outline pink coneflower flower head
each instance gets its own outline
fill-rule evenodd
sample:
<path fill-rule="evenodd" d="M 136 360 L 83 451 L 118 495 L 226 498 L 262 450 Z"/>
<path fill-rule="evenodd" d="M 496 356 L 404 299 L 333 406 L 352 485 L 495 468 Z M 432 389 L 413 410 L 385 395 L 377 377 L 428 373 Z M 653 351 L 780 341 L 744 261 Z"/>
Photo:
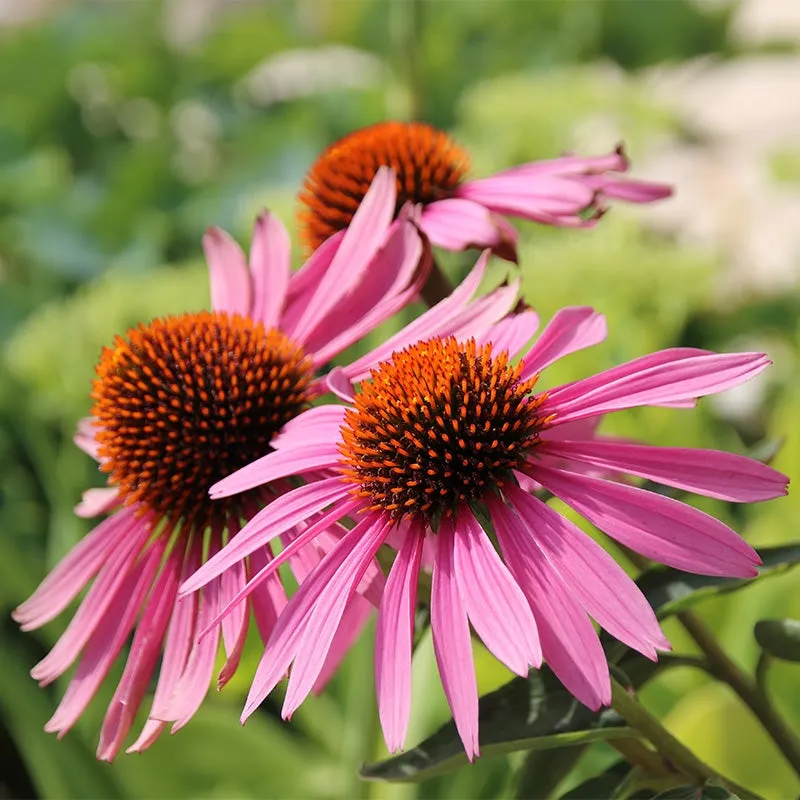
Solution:
<path fill-rule="evenodd" d="M 398 212 L 406 202 L 422 205 L 420 226 L 433 244 L 448 250 L 492 248 L 498 255 L 516 261 L 517 233 L 506 217 L 517 217 L 555 226 L 591 227 L 602 214 L 609 198 L 642 204 L 670 196 L 669 186 L 620 177 L 630 166 L 621 147 L 606 156 L 590 157 L 571 156 L 521 165 L 482 179 L 468 180 L 469 154 L 445 133 L 424 123 L 390 121 L 357 130 L 328 147 L 309 170 L 301 196 L 300 224 L 305 239 L 311 251 L 348 224 L 379 166 L 389 166 L 396 172 Z"/>
<path fill-rule="evenodd" d="M 220 638 L 227 657 L 218 680 L 223 685 L 236 669 L 244 643 L 251 609 L 262 637 L 267 638 L 287 597 L 277 576 L 263 583 L 244 604 L 201 642 L 196 636 L 244 586 L 249 574 L 264 567 L 271 555 L 264 547 L 190 599 L 178 602 L 177 586 L 238 532 L 241 523 L 287 487 L 277 482 L 220 503 L 209 500 L 208 488 L 216 481 L 268 452 L 280 428 L 308 407 L 311 398 L 325 389 L 316 369 L 414 297 L 425 277 L 425 247 L 414 224 L 404 219 L 394 221 L 394 177 L 381 170 L 347 231 L 325 244 L 297 274 L 290 271 L 288 235 L 280 222 L 267 213 L 258 219 L 248 262 L 236 243 L 222 231 L 212 229 L 204 240 L 210 273 L 213 310 L 155 320 L 131 330 L 103 351 L 94 384 L 92 418 L 81 423 L 76 441 L 108 475 L 108 488 L 88 490 L 76 512 L 88 517 L 110 512 L 56 567 L 14 615 L 26 631 L 55 619 L 88 585 L 89 589 L 63 635 L 31 674 L 46 686 L 79 661 L 64 698 L 45 729 L 63 735 L 76 723 L 131 635 L 130 652 L 101 731 L 98 758 L 110 760 L 119 752 L 161 657 L 150 717 L 131 751 L 148 747 L 171 721 L 175 732 L 193 716 L 208 690 Z M 345 531 L 332 523 L 316 550 L 307 550 L 291 566 L 300 581 Z M 333 668 L 371 609 L 366 599 L 352 614 L 328 664 Z M 287 545 L 300 529 L 291 529 L 284 540 Z"/>
<path fill-rule="evenodd" d="M 538 392 L 538 375 L 560 357 L 603 338 L 605 322 L 589 308 L 571 308 L 559 312 L 516 367 L 490 343 L 460 342 L 454 337 L 434 338 L 411 345 L 377 366 L 349 407 L 317 409 L 293 420 L 291 442 L 261 460 L 261 475 L 277 478 L 311 466 L 328 476 L 293 491 L 265 507 L 249 546 L 259 546 L 315 512 L 327 520 L 350 515 L 357 523 L 310 575 L 284 610 L 268 643 L 250 692 L 243 716 L 250 715 L 291 666 L 283 713 L 289 716 L 310 691 L 341 618 L 383 543 L 398 550 L 380 601 L 375 656 L 378 709 L 389 749 L 403 747 L 411 702 L 411 655 L 418 581 L 425 548 L 432 552 L 431 624 L 435 653 L 444 689 L 468 757 L 478 755 L 478 694 L 473 662 L 470 627 L 497 658 L 521 676 L 544 659 L 578 700 L 595 709 L 610 702 L 609 668 L 590 617 L 618 639 L 650 658 L 669 646 L 644 595 L 604 549 L 563 516 L 519 485 L 523 478 L 545 487 L 613 538 L 648 557 L 692 572 L 741 577 L 755 576 L 759 556 L 733 530 L 711 516 L 671 498 L 630 485 L 587 474 L 587 467 L 642 477 L 712 497 L 745 503 L 784 495 L 788 478 L 758 461 L 721 452 L 623 443 L 602 437 L 574 438 L 594 417 L 641 405 L 690 405 L 698 397 L 736 386 L 764 369 L 769 361 L 760 353 L 717 354 L 692 348 L 660 351 L 577 382 Z M 238 541 L 214 557 L 183 588 L 193 590 L 236 562 Z M 243 484 L 235 474 L 211 490 L 218 497 L 240 489 Z M 290 546 L 289 552 L 313 541 L 317 527 L 313 525 Z"/>

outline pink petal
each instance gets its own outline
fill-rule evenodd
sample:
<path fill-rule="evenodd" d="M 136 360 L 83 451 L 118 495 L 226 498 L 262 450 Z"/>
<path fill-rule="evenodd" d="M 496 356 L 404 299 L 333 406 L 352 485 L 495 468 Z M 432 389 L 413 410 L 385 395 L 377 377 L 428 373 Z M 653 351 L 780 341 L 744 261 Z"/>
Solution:
<path fill-rule="evenodd" d="M 100 461 L 99 454 L 99 444 L 96 439 L 97 428 L 95 418 L 82 418 L 78 423 L 76 432 L 73 438 L 74 443 L 84 452 L 97 461 Z"/>
<path fill-rule="evenodd" d="M 276 449 L 307 445 L 319 440 L 337 437 L 344 422 L 345 408 L 341 406 L 332 404 L 325 404 L 308 409 L 289 421 L 273 439 L 270 445 Z"/>
<path fill-rule="evenodd" d="M 283 224 L 271 212 L 263 212 L 257 219 L 250 251 L 250 271 L 252 278 L 252 305 L 249 316 L 255 321 L 263 323 L 266 328 L 278 327 L 280 318 L 287 296 L 291 269 L 290 246 L 289 237 Z"/>
<path fill-rule="evenodd" d="M 140 518 L 138 526 L 131 526 L 129 536 L 120 542 L 115 550 L 110 553 L 105 563 L 66 629 L 50 652 L 31 671 L 31 675 L 43 686 L 52 682 L 72 664 L 97 628 L 107 616 L 121 585 L 125 582 L 138 555 L 147 542 L 151 530 L 149 520 Z"/>
<path fill-rule="evenodd" d="M 108 512 L 112 510 L 120 504 L 120 494 L 118 488 L 115 487 L 111 488 L 95 488 L 84 491 L 80 502 L 74 509 L 75 514 L 83 518 L 91 518 Z"/>
<path fill-rule="evenodd" d="M 373 531 L 385 529 L 386 521 L 379 516 L 370 514 L 363 518 L 320 563 L 316 569 L 304 580 L 280 616 L 268 642 L 252 683 L 241 719 L 245 721 L 258 707 L 286 673 L 300 646 L 311 615 L 320 596 L 337 574 L 345 561 L 364 539 L 371 547 Z"/>
<path fill-rule="evenodd" d="M 757 574 L 755 567 L 760 561 L 758 554 L 731 529 L 715 518 L 676 500 L 648 491 L 596 478 L 569 473 L 538 465 L 529 472 L 540 483 L 606 533 L 626 546 L 658 562 L 693 573 L 734 577 L 751 577 Z"/>
<path fill-rule="evenodd" d="M 606 657 L 594 628 L 572 593 L 572 589 L 552 567 L 544 554 L 538 547 L 536 539 L 517 516 L 497 498 L 490 496 L 488 503 L 504 559 L 529 601 L 536 617 L 544 656 L 549 666 L 569 691 L 579 700 L 593 710 L 610 703 L 611 695 L 610 681 Z"/>
<path fill-rule="evenodd" d="M 431 602 L 431 623 L 435 655 L 444 689 L 458 732 L 470 762 L 479 754 L 478 725 L 478 693 L 467 612 L 459 591 L 455 565 L 455 539 L 457 535 L 452 518 L 445 516 L 441 520 L 437 538 L 438 545 L 432 579 Z"/>
<path fill-rule="evenodd" d="M 689 448 L 657 447 L 639 444 L 594 440 L 590 441 L 561 441 L 550 444 L 542 451 L 568 461 L 592 465 L 607 470 L 623 472 L 689 491 L 731 502 L 756 502 L 775 498 L 787 494 L 788 477 L 768 466 L 751 458 L 719 451 Z"/>
<path fill-rule="evenodd" d="M 541 650 L 538 638 L 536 623 L 525 596 L 500 558 L 481 527 L 468 509 L 461 508 L 455 525 L 454 554 L 454 570 L 458 592 L 473 628 L 490 651 L 511 670 L 519 675 L 526 676 L 530 666 L 539 666 L 541 662 Z"/>
<path fill-rule="evenodd" d="M 580 182 L 597 192 L 603 199 L 608 198 L 616 199 L 634 203 L 647 203 L 670 197 L 673 193 L 672 187 L 666 184 L 601 175 L 579 178 Z"/>
<path fill-rule="evenodd" d="M 512 310 L 517 303 L 520 282 L 518 278 L 513 280 L 507 285 L 501 286 L 473 303 L 470 307 L 463 312 L 446 331 L 437 335 L 451 335 L 462 341 L 478 336 L 488 330 Z"/>
<path fill-rule="evenodd" d="M 196 619 L 200 596 L 196 595 L 185 599 L 174 601 L 171 617 L 167 631 L 161 666 L 149 717 L 140 735 L 132 746 L 127 749 L 128 753 L 141 752 L 149 747 L 160 735 L 166 727 L 165 717 L 168 705 L 183 672 L 190 653 L 196 627 Z M 196 569 L 200 561 L 199 548 L 190 546 L 190 551 L 182 566 L 181 577 L 185 578 Z M 179 563 L 183 553 L 176 551 L 169 557 Z"/>
<path fill-rule="evenodd" d="M 457 324 L 461 316 L 469 306 L 469 302 L 477 290 L 483 278 L 490 253 L 484 250 L 469 274 L 451 294 L 366 355 L 344 367 L 344 371 L 353 383 L 367 378 L 371 369 L 380 362 L 389 359 L 393 352 L 401 350 L 410 344 L 439 335 L 448 335 Z"/>
<path fill-rule="evenodd" d="M 251 309 L 251 290 L 250 277 L 244 254 L 238 244 L 223 230 L 211 227 L 202 239 L 209 271 L 212 307 L 214 311 L 247 316 Z"/>
<path fill-rule="evenodd" d="M 532 310 L 525 310 L 518 313 L 513 313 L 499 321 L 491 327 L 474 337 L 479 347 L 490 342 L 494 353 L 507 352 L 510 358 L 514 358 L 534 336 L 539 324 L 538 315 Z"/>
<path fill-rule="evenodd" d="M 133 531 L 142 525 L 135 506 L 130 506 L 104 520 L 80 541 L 48 574 L 30 598 L 23 603 L 12 613 L 12 617 L 19 623 L 23 632 L 40 627 L 60 614 L 83 589 L 106 561 L 109 555 L 131 538 Z"/>
<path fill-rule="evenodd" d="M 638 406 L 685 400 L 720 392 L 743 383 L 763 370 L 770 362 L 764 354 L 754 353 L 714 354 L 685 357 L 679 355 L 676 359 L 665 361 L 662 354 L 657 353 L 639 360 L 636 371 L 615 379 L 606 375 L 607 380 L 597 380 L 603 373 L 588 379 L 588 385 L 581 381 L 571 385 L 568 390 L 560 392 L 552 391 L 541 409 L 541 414 L 555 413 L 559 422 L 567 421 Z"/>
<path fill-rule="evenodd" d="M 172 615 L 179 580 L 180 560 L 169 556 L 154 586 L 136 630 L 122 677 L 106 714 L 100 736 L 97 759 L 111 761 L 118 755 L 148 688 L 149 682 L 160 657 L 166 631 Z"/>
<path fill-rule="evenodd" d="M 575 176 L 604 173 L 608 171 L 625 172 L 630 165 L 621 147 L 609 153 L 601 156 L 576 156 L 572 155 L 537 161 L 515 166 L 496 174 L 501 175 L 513 175 L 524 176 L 529 179 L 552 175 Z"/>
<path fill-rule="evenodd" d="M 657 649 L 669 649 L 669 644 L 662 633 L 652 608 L 633 580 L 616 563 L 606 551 L 574 525 L 546 504 L 511 485 L 506 490 L 509 500 L 513 504 L 522 520 L 529 526 L 539 548 L 585 610 L 604 628 L 616 638 L 650 658 L 655 658 Z"/>
<path fill-rule="evenodd" d="M 88 638 L 81 660 L 62 700 L 51 719 L 45 724 L 45 732 L 58 732 L 59 738 L 72 728 L 97 692 L 131 631 L 157 571 L 164 549 L 163 543 L 156 542 L 137 564 L 129 564 L 108 603 L 106 612 Z"/>
<path fill-rule="evenodd" d="M 349 403 L 353 402 L 355 398 L 355 391 L 352 383 L 347 377 L 344 371 L 341 367 L 334 367 L 325 377 L 325 383 L 329 391 L 336 395 L 339 399 Z M 344 416 L 342 413 L 342 423 Z"/>
<path fill-rule="evenodd" d="M 260 636 L 264 644 L 268 641 L 278 618 L 288 602 L 284 588 L 279 575 L 273 574 L 270 578 L 255 587 L 249 597 Z M 257 574 L 268 565 L 272 558 L 272 554 L 268 547 L 264 547 L 253 552 L 249 558 L 250 575 Z"/>
<path fill-rule="evenodd" d="M 223 644 L 227 658 L 219 674 L 216 689 L 220 690 L 234 675 L 238 666 L 244 647 L 248 629 L 249 609 L 246 603 L 232 606 L 231 613 L 226 615 L 221 621 Z M 220 577 L 220 585 L 219 608 L 225 608 L 243 588 L 247 581 L 244 561 L 240 561 L 225 572 Z M 230 532 L 235 536 L 235 531 Z"/>
<path fill-rule="evenodd" d="M 521 380 L 527 380 L 564 356 L 599 343 L 605 339 L 607 331 L 605 317 L 590 307 L 572 307 L 562 309 L 555 314 L 531 349 L 524 358 Z"/>
<path fill-rule="evenodd" d="M 389 574 L 378 617 L 375 644 L 375 680 L 379 714 L 388 752 L 395 752 L 403 748 L 409 723 L 412 693 L 411 668 L 418 579 L 424 540 L 424 532 L 420 525 L 415 525 L 407 533 Z"/>
<path fill-rule="evenodd" d="M 308 334 L 313 331 L 319 319 L 331 311 L 361 278 L 362 272 L 366 270 L 385 238 L 394 213 L 396 193 L 394 172 L 385 167 L 380 167 L 370 187 L 355 213 L 327 270 L 322 276 L 316 291 L 310 298 L 293 331 L 293 337 L 304 344 Z"/>
<path fill-rule="evenodd" d="M 450 198 L 436 201 L 424 207 L 420 221 L 420 228 L 428 237 L 433 245 L 455 251 L 471 248 L 485 249 L 500 244 L 502 237 L 494 218 L 490 211 L 481 204 L 468 199 Z"/>

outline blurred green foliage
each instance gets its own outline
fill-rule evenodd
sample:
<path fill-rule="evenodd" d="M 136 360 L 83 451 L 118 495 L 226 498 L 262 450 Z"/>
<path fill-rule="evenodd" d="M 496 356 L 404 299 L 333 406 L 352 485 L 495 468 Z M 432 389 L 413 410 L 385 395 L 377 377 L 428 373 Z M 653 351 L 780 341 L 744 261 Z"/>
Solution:
<path fill-rule="evenodd" d="M 268 205 L 290 224 L 302 175 L 319 150 L 339 135 L 379 119 L 416 114 L 450 130 L 470 149 L 476 174 L 586 146 L 586 122 L 601 119 L 623 133 L 633 157 L 664 135 L 681 133 L 675 117 L 642 92 L 628 70 L 711 52 L 728 53 L 726 10 L 706 11 L 688 0 L 652 3 L 479 0 L 470 3 L 283 0 L 271 3 L 198 4 L 192 24 L 190 3 L 62 3 L 34 22 L 0 31 L 0 603 L 3 610 L 0 644 L 0 796 L 83 797 L 510 797 L 513 756 L 484 759 L 461 773 L 415 785 L 360 784 L 357 767 L 385 755 L 375 719 L 370 641 L 362 640 L 324 696 L 307 701 L 290 725 L 279 722 L 274 700 L 242 730 L 237 716 L 260 650 L 251 642 L 235 680 L 174 738 L 166 737 L 143 756 L 123 756 L 112 766 L 94 762 L 94 745 L 112 680 L 78 725 L 61 743 L 41 731 L 65 685 L 40 690 L 26 673 L 64 629 L 64 617 L 38 632 L 22 636 L 7 615 L 89 527 L 71 513 L 82 489 L 103 483 L 94 465 L 71 444 L 74 425 L 88 411 L 93 364 L 115 334 L 154 316 L 202 308 L 209 299 L 199 240 L 208 224 L 222 225 L 246 244 L 256 210 Z M 656 442 L 742 450 L 769 434 L 786 438 L 775 465 L 794 476 L 800 463 L 800 299 L 795 295 L 720 306 L 715 293 L 722 264 L 716 254 L 656 237 L 620 207 L 592 231 L 548 230 L 522 225 L 521 260 L 524 295 L 546 318 L 562 305 L 591 304 L 609 315 L 609 340 L 547 372 L 547 382 L 569 380 L 659 347 L 678 345 L 765 348 L 777 363 L 739 414 L 707 401 L 694 412 L 650 408 L 609 420 L 608 431 Z M 674 669 L 645 689 L 645 699 L 681 737 L 720 770 L 771 798 L 797 790 L 780 756 L 733 697 L 697 673 Z M 762 617 L 800 616 L 796 579 L 788 575 L 705 605 L 702 611 L 741 664 L 752 665 L 758 652 L 752 626 Z M 799 502 L 794 497 L 744 510 L 716 501 L 697 502 L 764 546 L 795 537 Z M 415 702 L 408 744 L 420 741 L 448 716 L 427 638 L 414 664 Z M 774 666 L 769 679 L 790 722 L 800 727 L 796 667 L 784 662 Z M 332 44 L 372 58 L 375 66 L 349 82 L 325 62 Z M 476 654 L 482 692 L 499 687 L 509 674 L 479 647 Z M 583 758 L 572 780 L 576 784 L 611 762 L 613 750 L 597 744 Z M 779 153 L 773 168 L 785 180 L 796 179 L 796 153 Z M 287 54 L 305 66 L 290 80 L 274 66 Z M 472 255 L 442 259 L 454 277 L 463 275 Z M 676 648 L 689 647 L 685 635 L 670 621 L 666 629 Z M 601 153 L 617 142 L 592 140 L 590 150 Z M 323 59 L 315 72 L 308 60 L 314 52 Z"/>

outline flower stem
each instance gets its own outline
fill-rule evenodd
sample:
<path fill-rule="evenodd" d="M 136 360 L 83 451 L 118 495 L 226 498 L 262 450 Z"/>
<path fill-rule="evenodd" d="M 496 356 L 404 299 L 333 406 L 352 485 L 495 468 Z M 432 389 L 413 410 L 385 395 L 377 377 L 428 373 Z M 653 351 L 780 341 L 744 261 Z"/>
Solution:
<path fill-rule="evenodd" d="M 710 781 L 716 781 L 723 784 L 746 800 L 752 800 L 758 796 L 720 775 L 678 740 L 642 705 L 620 684 L 612 676 L 612 707 L 633 727 L 640 731 L 655 747 L 660 754 L 664 758 L 678 771 L 700 786 Z"/>
<path fill-rule="evenodd" d="M 705 656 L 711 672 L 733 690 L 757 718 L 796 773 L 800 777 L 800 742 L 774 707 L 765 693 L 760 690 L 756 682 L 737 664 L 732 660 L 722 648 L 713 633 L 693 611 L 684 611 L 677 614 L 679 620 Z"/>

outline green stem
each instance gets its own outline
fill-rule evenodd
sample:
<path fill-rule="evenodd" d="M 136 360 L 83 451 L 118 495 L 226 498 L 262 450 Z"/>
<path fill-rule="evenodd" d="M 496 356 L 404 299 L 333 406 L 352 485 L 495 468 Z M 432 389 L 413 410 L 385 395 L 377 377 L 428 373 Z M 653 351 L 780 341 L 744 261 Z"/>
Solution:
<path fill-rule="evenodd" d="M 743 800 L 752 800 L 758 796 L 720 775 L 678 740 L 620 684 L 612 676 L 612 706 L 630 725 L 640 731 L 654 746 L 660 754 L 664 758 L 676 769 L 698 785 L 702 785 L 710 781 L 716 781 L 725 784 L 728 788 L 741 796 Z"/>
<path fill-rule="evenodd" d="M 722 648 L 713 633 L 693 611 L 683 611 L 677 615 L 684 627 L 703 653 L 713 674 L 728 685 L 754 714 L 798 776 L 800 776 L 800 742 L 774 707 L 765 693 L 760 690 L 758 684 L 737 664 L 727 654 Z"/>

